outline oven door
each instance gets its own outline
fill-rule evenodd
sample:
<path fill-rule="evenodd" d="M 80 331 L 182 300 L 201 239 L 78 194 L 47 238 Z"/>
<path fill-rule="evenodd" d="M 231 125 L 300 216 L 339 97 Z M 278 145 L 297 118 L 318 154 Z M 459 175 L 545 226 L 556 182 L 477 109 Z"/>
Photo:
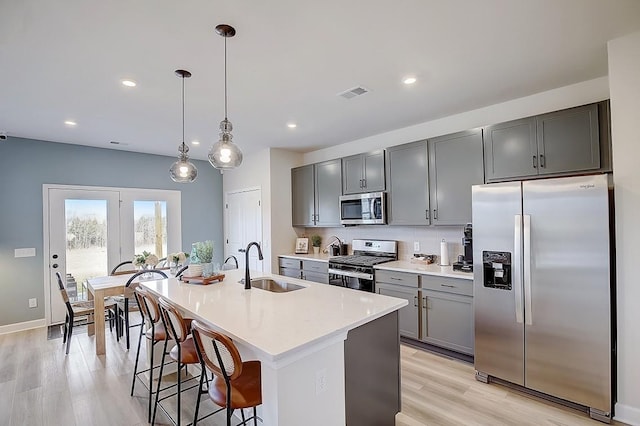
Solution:
<path fill-rule="evenodd" d="M 374 292 L 374 283 L 373 276 L 369 274 L 340 270 L 333 270 L 329 267 L 329 284 L 332 285 L 369 292 Z"/>

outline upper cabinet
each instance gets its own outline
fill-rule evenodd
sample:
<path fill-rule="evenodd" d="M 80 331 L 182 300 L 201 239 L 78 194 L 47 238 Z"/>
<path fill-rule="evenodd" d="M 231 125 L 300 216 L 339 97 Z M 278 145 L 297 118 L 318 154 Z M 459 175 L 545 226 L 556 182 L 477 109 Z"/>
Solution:
<path fill-rule="evenodd" d="M 486 127 L 484 136 L 485 172 L 487 182 L 551 175 L 573 174 L 601 169 L 601 143 L 606 144 L 609 139 L 600 137 L 598 103 L 583 106 Z"/>
<path fill-rule="evenodd" d="M 385 167 L 384 160 L 384 150 L 377 151 L 350 156 L 342 159 L 342 190 L 344 194 L 352 194 L 381 191 L 385 191 L 385 176 L 384 171 Z"/>
<path fill-rule="evenodd" d="M 429 156 L 429 168 L 431 219 L 431 223 L 435 225 L 462 225 L 471 222 L 471 193 L 472 185 L 484 183 L 482 130 L 472 130 L 435 138 L 428 140 Z"/>
<path fill-rule="evenodd" d="M 387 182 L 388 194 L 387 201 L 388 223 L 392 225 L 428 225 L 430 222 L 428 161 L 426 140 L 388 148 L 386 152 L 387 158 Z"/>
<path fill-rule="evenodd" d="M 292 169 L 291 173 L 292 179 L 292 225 L 301 227 L 314 226 L 340 226 L 339 197 L 342 189 L 341 160 L 336 159 Z"/>

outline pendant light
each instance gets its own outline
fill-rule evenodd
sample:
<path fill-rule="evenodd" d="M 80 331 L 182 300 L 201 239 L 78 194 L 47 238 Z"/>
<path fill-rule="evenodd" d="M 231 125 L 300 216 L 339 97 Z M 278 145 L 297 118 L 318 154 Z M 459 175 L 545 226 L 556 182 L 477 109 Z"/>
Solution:
<path fill-rule="evenodd" d="M 178 150 L 179 152 L 178 161 L 172 164 L 169 171 L 172 180 L 179 183 L 190 183 L 196 180 L 197 176 L 197 169 L 195 165 L 187 159 L 189 159 L 188 153 L 189 147 L 184 143 L 185 125 L 184 111 L 185 99 L 184 78 L 190 78 L 192 74 L 188 71 L 184 70 L 176 70 L 175 74 L 182 79 L 182 142 Z"/>
<path fill-rule="evenodd" d="M 241 150 L 232 141 L 232 136 L 231 132 L 233 128 L 232 124 L 227 117 L 227 52 L 226 48 L 227 38 L 235 36 L 236 32 L 234 28 L 225 24 L 221 24 L 215 27 L 217 33 L 224 38 L 224 96 L 225 118 L 220 124 L 220 140 L 211 147 L 208 156 L 209 161 L 213 167 L 221 170 L 221 174 L 225 170 L 229 170 L 239 166 L 242 163 L 243 157 Z"/>

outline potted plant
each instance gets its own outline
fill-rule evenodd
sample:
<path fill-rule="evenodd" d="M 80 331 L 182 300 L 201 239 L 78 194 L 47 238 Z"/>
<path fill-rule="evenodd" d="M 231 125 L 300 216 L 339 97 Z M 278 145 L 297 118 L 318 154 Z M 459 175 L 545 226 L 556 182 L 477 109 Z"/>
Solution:
<path fill-rule="evenodd" d="M 207 240 L 208 241 L 199 242 L 195 243 L 196 252 L 202 266 L 202 277 L 208 277 L 213 275 L 213 266 L 212 262 L 213 252 L 213 241 Z"/>
<path fill-rule="evenodd" d="M 321 245 L 322 239 L 319 235 L 316 234 L 311 236 L 311 241 L 313 248 L 314 254 L 318 254 Z"/>

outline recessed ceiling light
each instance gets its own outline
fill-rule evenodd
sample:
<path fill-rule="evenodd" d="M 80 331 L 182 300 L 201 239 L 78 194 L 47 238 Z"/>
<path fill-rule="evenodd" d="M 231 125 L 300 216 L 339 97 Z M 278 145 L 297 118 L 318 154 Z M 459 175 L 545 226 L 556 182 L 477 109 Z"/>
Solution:
<path fill-rule="evenodd" d="M 196 146 L 201 144 L 200 143 L 200 142 L 196 140 L 192 141 L 192 144 Z"/>
<path fill-rule="evenodd" d="M 414 77 L 408 77 L 403 80 L 403 82 L 404 84 L 409 85 L 413 84 L 418 80 Z"/>
<path fill-rule="evenodd" d="M 77 123 L 73 121 L 68 120 L 64 122 L 64 124 L 70 127 L 74 127 L 78 124 Z"/>
<path fill-rule="evenodd" d="M 297 124 L 293 123 L 289 123 L 288 122 L 287 127 L 292 129 L 297 127 Z"/>
<path fill-rule="evenodd" d="M 134 81 L 130 80 L 122 80 L 122 84 L 125 86 L 130 87 L 134 87 L 138 84 Z"/>

